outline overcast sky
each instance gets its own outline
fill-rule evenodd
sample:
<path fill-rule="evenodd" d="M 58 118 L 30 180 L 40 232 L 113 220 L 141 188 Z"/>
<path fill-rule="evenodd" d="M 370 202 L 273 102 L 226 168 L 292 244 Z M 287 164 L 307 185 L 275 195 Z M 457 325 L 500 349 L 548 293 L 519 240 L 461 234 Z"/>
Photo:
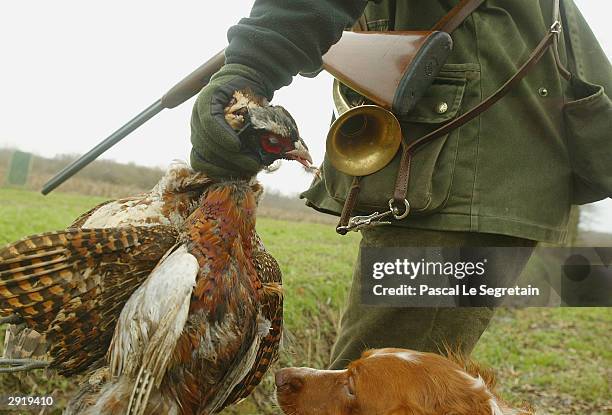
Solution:
<path fill-rule="evenodd" d="M 94 1 L 72 0 L 32 0 L 6 1 L 0 3 L 0 147 L 15 147 L 47 156 L 65 153 L 83 153 L 154 101 L 176 82 L 225 46 L 227 29 L 249 12 L 252 1 L 238 0 L 219 2 L 187 0 L 172 2 L 144 0 L 116 0 Z M 189 119 L 193 100 L 176 109 L 165 111 L 108 152 L 104 157 L 124 162 L 163 167 L 174 159 L 187 159 L 189 150 Z M 310 146 L 316 164 L 322 160 L 325 138 L 332 109 L 330 94 L 331 78 L 324 73 L 313 79 L 297 78 L 293 84 L 276 93 L 274 102 L 284 106 L 296 117 L 302 135 Z M 608 56 L 612 56 L 612 30 L 609 22 L 610 6 L 607 0 L 575 0 L 592 26 Z M 296 193 L 307 187 L 311 179 L 297 164 L 286 162 L 277 173 L 260 177 L 267 187 L 287 193 Z M 594 227 L 612 232 L 612 214 L 600 208 Z M 612 204 L 607 200 L 607 210 L 612 213 Z"/>

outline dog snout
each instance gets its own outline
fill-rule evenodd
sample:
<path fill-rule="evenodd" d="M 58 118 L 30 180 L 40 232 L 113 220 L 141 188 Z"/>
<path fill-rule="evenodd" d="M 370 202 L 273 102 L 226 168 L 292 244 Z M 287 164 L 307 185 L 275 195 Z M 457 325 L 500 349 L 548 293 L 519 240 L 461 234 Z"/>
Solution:
<path fill-rule="evenodd" d="M 281 389 L 290 389 L 294 391 L 298 391 L 303 385 L 303 377 L 298 368 L 285 368 L 276 372 L 275 377 L 275 383 L 277 388 Z"/>

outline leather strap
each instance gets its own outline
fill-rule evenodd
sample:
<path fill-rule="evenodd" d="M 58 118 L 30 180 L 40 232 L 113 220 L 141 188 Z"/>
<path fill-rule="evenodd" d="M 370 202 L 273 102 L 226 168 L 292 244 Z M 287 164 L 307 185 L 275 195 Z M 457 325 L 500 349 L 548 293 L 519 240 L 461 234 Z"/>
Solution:
<path fill-rule="evenodd" d="M 402 204 L 406 199 L 409 180 L 410 169 L 411 163 L 411 157 L 412 155 L 410 149 L 407 145 L 402 145 L 402 156 L 399 167 L 394 192 L 393 198 L 396 204 Z"/>
<path fill-rule="evenodd" d="M 360 188 L 360 184 L 361 176 L 355 176 L 352 183 L 346 200 L 345 201 L 339 222 L 336 228 L 336 232 L 344 236 L 349 231 L 345 228 L 348 224 L 357 201 Z"/>
<path fill-rule="evenodd" d="M 509 79 L 496 91 L 471 110 L 463 114 L 433 131 L 403 146 L 402 155 L 396 181 L 393 198 L 396 203 L 401 203 L 406 200 L 410 173 L 411 158 L 415 151 L 422 145 L 447 134 L 477 117 L 487 110 L 496 103 L 504 96 L 519 82 L 526 76 L 554 43 L 553 52 L 557 66 L 564 77 L 568 80 L 571 75 L 563 66 L 560 61 L 557 48 L 558 36 L 560 30 L 559 19 L 559 0 L 554 0 L 553 5 L 554 14 L 553 18 L 554 23 L 549 32 L 532 52 L 526 61 L 513 76 Z M 448 13 L 433 29 L 451 32 L 457 28 L 484 0 L 463 0 Z M 359 179 L 355 178 L 348 197 L 345 203 L 339 225 L 347 225 L 357 200 L 359 189 Z"/>
<path fill-rule="evenodd" d="M 571 72 L 565 67 L 561 61 L 559 54 L 558 47 L 559 36 L 555 36 L 553 40 L 553 51 L 555 62 L 560 73 L 568 82 L 572 77 Z M 560 9 L 560 0 L 554 0 L 553 5 L 553 22 L 560 22 L 562 21 Z"/>
<path fill-rule="evenodd" d="M 477 9 L 485 0 L 461 0 L 458 4 L 437 23 L 432 29 L 434 31 L 442 31 L 447 33 L 451 33 L 461 25 L 471 13 Z"/>

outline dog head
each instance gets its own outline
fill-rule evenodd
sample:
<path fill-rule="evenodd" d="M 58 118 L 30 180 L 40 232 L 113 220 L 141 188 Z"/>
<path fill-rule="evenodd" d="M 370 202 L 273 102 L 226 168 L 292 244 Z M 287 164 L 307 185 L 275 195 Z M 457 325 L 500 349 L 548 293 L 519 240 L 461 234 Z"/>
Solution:
<path fill-rule="evenodd" d="M 416 352 L 411 350 L 386 348 L 365 351 L 359 359 L 353 362 L 344 370 L 318 370 L 307 368 L 286 368 L 276 372 L 277 400 L 284 413 L 288 415 L 481 415 L 525 414 L 529 412 L 512 412 L 491 392 L 489 384 L 481 377 L 470 374 L 459 364 L 437 354 Z"/>

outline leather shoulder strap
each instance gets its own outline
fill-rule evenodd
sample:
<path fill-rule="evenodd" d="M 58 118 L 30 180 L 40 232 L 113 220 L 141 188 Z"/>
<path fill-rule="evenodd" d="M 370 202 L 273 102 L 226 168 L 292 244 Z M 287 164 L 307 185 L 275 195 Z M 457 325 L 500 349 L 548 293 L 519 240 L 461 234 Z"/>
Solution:
<path fill-rule="evenodd" d="M 451 33 L 464 22 L 466 18 L 480 6 L 485 0 L 461 0 L 458 4 L 435 25 L 432 29 L 434 31 L 441 31 Z"/>
<path fill-rule="evenodd" d="M 432 31 L 441 31 L 451 33 L 475 10 L 486 0 L 461 0 L 456 6 L 439 21 L 436 24 L 432 29 Z M 355 23 L 350 30 L 355 31 L 368 31 L 365 15 L 362 15 Z"/>

